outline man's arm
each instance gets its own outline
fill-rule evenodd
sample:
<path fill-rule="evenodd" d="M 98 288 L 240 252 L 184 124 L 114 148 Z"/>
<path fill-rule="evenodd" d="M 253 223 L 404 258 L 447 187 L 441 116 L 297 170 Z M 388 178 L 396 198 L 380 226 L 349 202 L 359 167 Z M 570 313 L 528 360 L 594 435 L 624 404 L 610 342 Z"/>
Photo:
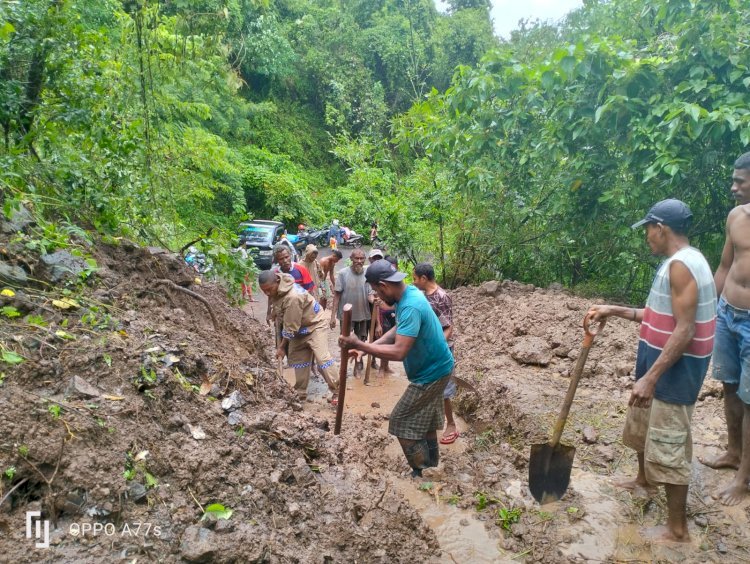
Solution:
<path fill-rule="evenodd" d="M 342 292 L 334 291 L 333 296 L 333 301 L 331 309 L 331 313 L 330 328 L 333 329 L 336 327 L 338 307 Z"/>
<path fill-rule="evenodd" d="M 361 341 L 354 335 L 347 337 L 340 337 L 339 342 L 342 346 L 346 346 L 350 349 L 360 351 L 365 354 L 371 354 L 376 357 L 386 360 L 401 361 L 404 359 L 415 342 L 416 338 L 398 334 L 395 327 L 385 335 L 373 343 L 369 343 Z M 393 339 L 391 343 L 387 342 Z"/>
<path fill-rule="evenodd" d="M 714 276 L 714 280 L 718 296 L 722 294 L 726 279 L 734 259 L 734 247 L 731 241 L 730 234 L 730 219 L 732 215 L 732 212 L 730 212 L 725 228 L 725 244 L 722 251 L 721 260 Z"/>
<path fill-rule="evenodd" d="M 641 322 L 643 318 L 643 309 L 633 308 L 621 306 L 609 305 L 594 305 L 589 308 L 587 315 L 590 315 L 592 324 L 593 324 L 603 319 L 614 316 L 633 321 Z"/>
<path fill-rule="evenodd" d="M 697 283 L 687 267 L 681 262 L 675 261 L 670 264 L 670 282 L 673 314 L 676 324 L 675 329 L 667 341 L 660 355 L 645 375 L 636 382 L 633 388 L 629 404 L 640 407 L 647 407 L 651 404 L 656 384 L 663 373 L 679 360 L 687 349 L 695 333 L 695 320 L 698 302 L 698 288 Z"/>

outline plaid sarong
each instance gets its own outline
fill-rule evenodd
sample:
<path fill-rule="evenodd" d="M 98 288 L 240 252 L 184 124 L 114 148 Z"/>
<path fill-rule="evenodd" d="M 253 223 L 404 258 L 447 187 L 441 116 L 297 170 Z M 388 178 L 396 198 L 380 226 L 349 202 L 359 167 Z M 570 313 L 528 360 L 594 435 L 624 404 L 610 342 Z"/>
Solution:
<path fill-rule="evenodd" d="M 449 380 L 449 374 L 429 384 L 418 384 L 410 383 L 406 390 L 394 408 L 390 415 L 388 432 L 399 438 L 414 440 L 424 439 L 429 431 L 442 429 L 444 424 L 444 415 L 443 392 Z"/>

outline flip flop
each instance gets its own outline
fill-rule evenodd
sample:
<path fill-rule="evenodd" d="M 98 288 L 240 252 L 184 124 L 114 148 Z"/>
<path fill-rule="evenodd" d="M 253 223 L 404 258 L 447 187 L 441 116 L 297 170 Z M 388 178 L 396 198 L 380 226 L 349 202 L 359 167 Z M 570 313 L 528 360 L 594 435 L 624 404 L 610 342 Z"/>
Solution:
<path fill-rule="evenodd" d="M 443 436 L 439 439 L 440 444 L 451 444 L 455 442 L 460 436 L 460 432 L 452 432 L 447 435 Z"/>

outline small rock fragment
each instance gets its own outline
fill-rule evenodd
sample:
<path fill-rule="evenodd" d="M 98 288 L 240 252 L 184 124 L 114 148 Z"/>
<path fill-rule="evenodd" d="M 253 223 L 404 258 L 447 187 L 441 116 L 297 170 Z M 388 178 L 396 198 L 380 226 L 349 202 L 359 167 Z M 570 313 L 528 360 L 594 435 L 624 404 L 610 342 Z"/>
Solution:
<path fill-rule="evenodd" d="M 373 408 L 379 409 L 380 407 L 380 403 L 376 402 L 372 402 L 371 405 L 372 409 Z"/>
<path fill-rule="evenodd" d="M 224 411 L 233 411 L 240 408 L 244 403 L 243 397 L 239 391 L 234 391 L 226 398 L 222 400 L 221 406 Z"/>
<path fill-rule="evenodd" d="M 73 376 L 67 388 L 66 393 L 67 396 L 99 397 L 102 393 L 96 387 L 88 383 L 86 380 L 79 376 Z"/>
<path fill-rule="evenodd" d="M 582 434 L 584 442 L 589 444 L 593 444 L 597 442 L 598 438 L 598 434 L 595 429 L 591 426 L 586 426 L 582 429 Z"/>

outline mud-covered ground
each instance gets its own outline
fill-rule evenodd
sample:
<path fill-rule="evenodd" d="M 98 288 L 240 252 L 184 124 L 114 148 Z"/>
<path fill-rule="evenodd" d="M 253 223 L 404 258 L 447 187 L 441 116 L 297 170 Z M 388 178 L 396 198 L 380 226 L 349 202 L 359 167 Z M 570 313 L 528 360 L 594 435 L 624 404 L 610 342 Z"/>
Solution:
<path fill-rule="evenodd" d="M 333 410 L 316 417 L 304 412 L 269 361 L 272 345 L 269 331 L 243 311 L 227 304 L 223 290 L 210 283 L 195 284 L 195 274 L 174 256 L 119 240 L 84 248 L 100 267 L 89 283 L 50 284 L 45 267 L 25 247 L 19 235 L 1 241 L 2 260 L 21 265 L 35 281 L 3 297 L 5 307 L 14 308 L 19 316 L 1 318 L 0 333 L 4 349 L 25 358 L 19 365 L 3 363 L 0 393 L 0 500 L 0 560 L 20 562 L 202 561 L 229 562 L 295 562 L 412 561 L 415 553 L 429 559 L 436 553 L 436 537 L 411 507 L 376 474 L 350 477 L 346 456 L 348 444 L 330 433 Z M 26 512 L 37 510 L 50 522 L 50 548 L 34 548 L 39 539 L 26 539 Z M 206 303 L 178 289 L 173 283 L 202 297 Z"/>
<path fill-rule="evenodd" d="M 361 380 L 349 381 L 342 435 L 332 435 L 334 411 L 316 397 L 325 387 L 316 383 L 309 403 L 299 404 L 273 367 L 271 331 L 255 319 L 265 317 L 263 303 L 229 306 L 222 289 L 207 281 L 200 284 L 176 256 L 114 240 L 80 248 L 95 258 L 99 269 L 85 282 L 51 283 L 49 273 L 17 234 L 0 239 L 0 260 L 26 269 L 31 281 L 2 300 L 21 315 L 0 318 L 0 343 L 25 359 L 18 365 L 3 363 L 0 391 L 0 547 L 3 561 L 98 562 L 106 561 L 305 562 L 689 561 L 749 561 L 748 502 L 726 509 L 710 497 L 732 474 L 695 465 L 689 505 L 693 543 L 679 546 L 652 545 L 640 536 L 640 528 L 664 520 L 664 496 L 641 500 L 611 486 L 612 477 L 633 472 L 635 459 L 619 440 L 630 384 L 638 327 L 622 320 L 611 321 L 595 342 L 562 440 L 577 447 L 571 486 L 562 501 L 541 508 L 526 491 L 529 445 L 545 442 L 565 392 L 582 336 L 580 322 L 589 302 L 560 291 L 500 282 L 454 291 L 458 373 L 478 390 L 461 389 L 455 404 L 462 417 L 460 440 L 442 449 L 442 465 L 417 482 L 407 478 L 408 469 L 395 440 L 387 434 L 387 415 L 407 383 L 398 362 L 397 374 L 364 387 Z M 694 416 L 695 455 L 711 453 L 726 441 L 719 389 L 708 381 Z M 37 510 L 50 522 L 50 548 L 35 548 L 36 538 L 26 539 L 26 512 Z M 191 290 L 206 302 L 175 287 Z"/>

